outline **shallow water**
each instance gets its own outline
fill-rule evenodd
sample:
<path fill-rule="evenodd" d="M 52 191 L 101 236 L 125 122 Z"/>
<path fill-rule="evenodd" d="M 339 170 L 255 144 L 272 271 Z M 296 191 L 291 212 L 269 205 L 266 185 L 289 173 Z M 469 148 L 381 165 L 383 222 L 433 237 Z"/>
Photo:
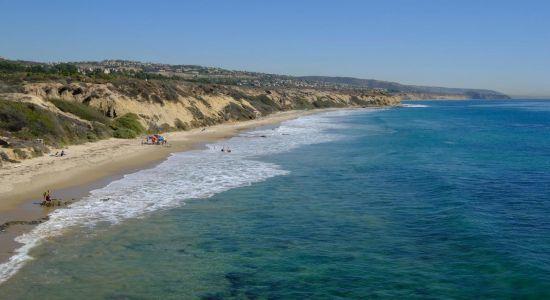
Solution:
<path fill-rule="evenodd" d="M 285 123 L 274 130 L 266 128 L 214 145 L 205 150 L 178 154 L 153 169 L 137 172 L 94 192 L 93 196 L 67 210 L 62 210 L 30 234 L 20 238 L 28 247 L 21 250 L 17 260 L 0 268 L 16 274 L 0 286 L 0 299 L 71 299 L 75 297 L 95 299 L 230 299 L 439 298 L 547 298 L 550 291 L 550 101 L 459 101 L 454 102 L 414 102 L 415 106 L 400 109 L 338 112 L 306 117 Z M 219 150 L 224 145 L 234 150 L 231 154 L 222 154 Z"/>

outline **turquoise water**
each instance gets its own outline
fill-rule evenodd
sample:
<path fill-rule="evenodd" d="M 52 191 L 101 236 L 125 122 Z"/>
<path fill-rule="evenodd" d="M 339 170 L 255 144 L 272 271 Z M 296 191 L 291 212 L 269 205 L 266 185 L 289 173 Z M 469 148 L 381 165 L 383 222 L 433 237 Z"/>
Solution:
<path fill-rule="evenodd" d="M 24 264 L 18 272 L 0 286 L 0 299 L 363 299 L 367 298 L 448 299 L 510 298 L 541 299 L 550 297 L 550 101 L 431 101 L 413 103 L 427 106 L 375 111 L 338 112 L 282 125 L 282 130 L 262 129 L 272 135 L 262 139 L 254 133 L 229 141 L 236 156 L 220 156 L 213 145 L 210 152 L 183 155 L 162 168 L 162 173 L 178 178 L 163 179 L 170 188 L 162 191 L 165 199 L 175 195 L 185 201 L 165 203 L 140 215 L 129 214 L 130 209 L 116 213 L 119 219 L 105 218 L 93 223 L 72 223 L 63 234 L 43 239 L 29 252 L 34 259 Z M 187 184 L 183 176 L 197 177 L 202 182 L 213 177 L 212 193 L 187 195 L 175 187 Z M 210 155 L 210 160 L 202 169 L 213 166 L 204 177 L 175 172 L 190 164 L 193 155 Z M 262 156 L 251 149 L 274 149 L 289 144 L 289 151 L 277 150 Z M 145 173 L 123 179 L 119 186 L 147 177 Z M 219 182 L 228 177 L 227 188 L 215 190 Z M 309 131 L 311 124 L 321 124 L 322 131 Z M 245 182 L 233 185 L 239 177 L 251 178 Z M 108 188 L 100 195 L 115 195 Z M 82 217 L 68 209 L 66 215 Z M 246 166 L 254 167 L 254 172 L 246 173 Z M 193 190 L 195 183 L 184 190 Z"/>

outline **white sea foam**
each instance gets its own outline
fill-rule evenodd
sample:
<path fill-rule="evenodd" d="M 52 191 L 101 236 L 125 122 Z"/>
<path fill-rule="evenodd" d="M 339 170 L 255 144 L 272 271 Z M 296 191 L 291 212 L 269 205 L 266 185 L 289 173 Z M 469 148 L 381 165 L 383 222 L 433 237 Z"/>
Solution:
<path fill-rule="evenodd" d="M 329 129 L 342 128 L 346 126 L 335 122 L 332 118 L 350 114 L 363 113 L 364 111 L 340 111 L 308 116 L 285 122 L 273 129 L 262 129 L 244 133 L 228 140 L 208 145 L 205 150 L 193 151 L 174 154 L 165 161 L 152 168 L 126 175 L 122 179 L 114 181 L 102 188 L 91 191 L 90 195 L 64 209 L 59 209 L 50 214 L 50 220 L 37 226 L 31 232 L 18 236 L 15 240 L 23 244 L 8 261 L 0 266 L 0 284 L 12 276 L 31 258 L 29 251 L 46 239 L 62 234 L 65 230 L 81 226 L 92 227 L 100 222 L 117 223 L 125 219 L 139 217 L 157 210 L 180 206 L 188 199 L 208 197 L 220 192 L 262 181 L 272 177 L 288 174 L 288 171 L 282 170 L 279 165 L 253 160 L 258 156 L 284 152 L 305 145 L 334 141 L 343 137 L 330 132 Z M 219 151 L 223 147 L 231 148 L 232 152 L 226 153 Z"/>
<path fill-rule="evenodd" d="M 428 105 L 418 104 L 402 104 L 403 107 L 412 108 L 424 108 L 429 107 Z"/>

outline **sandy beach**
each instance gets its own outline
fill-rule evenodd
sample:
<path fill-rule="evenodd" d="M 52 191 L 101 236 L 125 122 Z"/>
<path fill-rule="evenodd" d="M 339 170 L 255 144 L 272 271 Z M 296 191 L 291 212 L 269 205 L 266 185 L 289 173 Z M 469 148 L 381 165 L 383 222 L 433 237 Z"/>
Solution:
<path fill-rule="evenodd" d="M 226 123 L 205 128 L 198 128 L 188 131 L 164 133 L 168 141 L 166 146 L 141 144 L 145 137 L 130 140 L 116 139 L 111 139 L 79 145 L 70 146 L 64 149 L 67 155 L 63 157 L 58 157 L 46 155 L 41 157 L 25 160 L 20 163 L 5 165 L 0 170 L 0 224 L 10 221 L 25 221 L 36 220 L 48 215 L 52 208 L 43 208 L 36 204 L 45 190 L 50 190 L 53 197 L 66 201 L 83 197 L 91 190 L 102 186 L 126 174 L 155 164 L 168 157 L 171 153 L 184 151 L 198 147 L 205 143 L 230 137 L 241 131 L 270 124 L 275 124 L 302 116 L 321 112 L 327 110 L 310 110 L 306 111 L 291 111 L 278 113 L 254 120 L 242 122 Z M 15 225 L 0 233 L 0 262 L 7 260 L 18 244 L 12 239 L 33 227 L 28 225 Z"/>

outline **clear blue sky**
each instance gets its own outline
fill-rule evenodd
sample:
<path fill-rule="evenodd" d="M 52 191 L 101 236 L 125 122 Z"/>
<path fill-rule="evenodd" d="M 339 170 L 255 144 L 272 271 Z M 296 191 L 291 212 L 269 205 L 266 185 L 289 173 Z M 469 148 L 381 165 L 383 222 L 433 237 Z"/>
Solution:
<path fill-rule="evenodd" d="M 46 61 L 75 61 L 79 60 L 124 59 L 180 64 L 196 64 L 234 69 L 296 75 L 316 75 L 349 76 L 396 81 L 404 83 L 456 87 L 489 88 L 515 95 L 550 95 L 550 1 L 442 0 L 425 1 L 419 0 L 335 1 L 259 1 L 219 0 L 161 1 L 118 0 L 104 1 L 55 1 L 0 0 L 0 56 L 7 58 Z"/>

